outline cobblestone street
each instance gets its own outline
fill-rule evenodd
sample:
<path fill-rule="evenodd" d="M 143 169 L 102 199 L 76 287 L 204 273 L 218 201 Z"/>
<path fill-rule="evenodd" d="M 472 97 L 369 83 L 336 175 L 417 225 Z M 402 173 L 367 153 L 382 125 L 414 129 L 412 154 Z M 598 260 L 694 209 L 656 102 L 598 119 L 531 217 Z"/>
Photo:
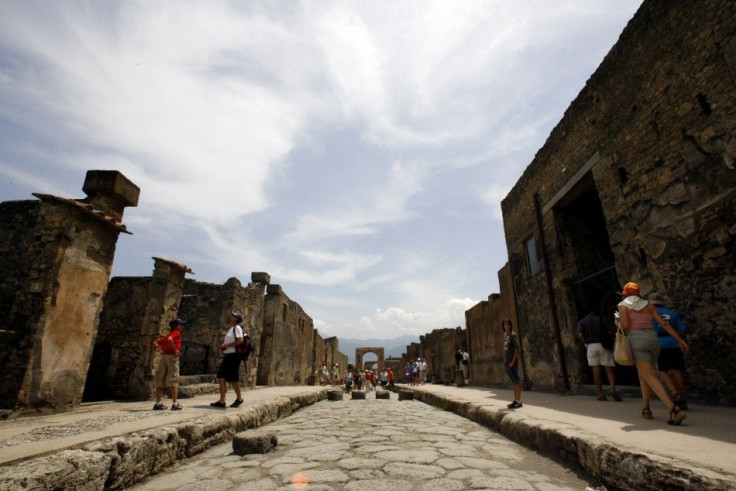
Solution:
<path fill-rule="evenodd" d="M 374 394 L 368 394 L 366 400 L 351 400 L 347 394 L 342 401 L 323 401 L 304 409 L 280 421 L 249 431 L 255 434 L 275 434 L 279 442 L 275 451 L 261 455 L 238 456 L 233 453 L 231 443 L 219 445 L 167 472 L 153 477 L 134 488 L 142 490 L 205 489 L 212 491 L 221 489 L 256 490 L 278 489 L 413 490 L 511 489 L 548 491 L 566 489 L 582 490 L 589 484 L 573 472 L 471 421 L 417 401 L 399 401 L 393 392 L 390 400 L 376 400 Z"/>

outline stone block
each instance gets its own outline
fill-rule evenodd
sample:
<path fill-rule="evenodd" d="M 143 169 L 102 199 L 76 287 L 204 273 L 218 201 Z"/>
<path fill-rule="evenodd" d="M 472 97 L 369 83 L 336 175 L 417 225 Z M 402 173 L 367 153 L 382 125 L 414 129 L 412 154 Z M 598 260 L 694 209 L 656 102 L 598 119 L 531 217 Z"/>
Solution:
<path fill-rule="evenodd" d="M 329 390 L 327 394 L 328 396 L 328 400 L 333 401 L 342 401 L 343 399 L 343 395 L 342 391 L 330 390 Z"/>
<path fill-rule="evenodd" d="M 412 400 L 414 399 L 414 395 L 413 391 L 407 390 L 400 390 L 398 394 L 398 399 L 399 401 L 408 400 Z"/>
<path fill-rule="evenodd" d="M 233 452 L 238 455 L 257 454 L 263 454 L 271 451 L 275 449 L 277 445 L 277 438 L 275 434 L 256 434 L 247 431 L 236 434 L 233 438 L 232 444 L 233 446 Z"/>
<path fill-rule="evenodd" d="M 354 391 L 351 393 L 351 397 L 353 400 L 360 399 L 365 400 L 366 398 L 366 393 L 361 391 Z"/>
<path fill-rule="evenodd" d="M 271 278 L 269 274 L 265 272 L 252 272 L 251 277 L 251 281 L 255 283 L 262 283 L 267 285 L 271 284 L 270 283 Z"/>
<path fill-rule="evenodd" d="M 380 392 L 376 392 L 376 399 L 390 399 L 390 392 L 386 391 L 378 391 Z"/>
<path fill-rule="evenodd" d="M 91 170 L 87 172 L 83 186 L 83 190 L 93 201 L 96 195 L 102 195 L 112 197 L 120 201 L 123 206 L 137 206 L 140 193 L 140 188 L 130 181 L 121 173 L 117 171 L 103 170 Z"/>
<path fill-rule="evenodd" d="M 283 293 L 282 287 L 280 285 L 276 284 L 269 284 L 266 290 L 268 294 L 275 295 L 279 295 Z"/>

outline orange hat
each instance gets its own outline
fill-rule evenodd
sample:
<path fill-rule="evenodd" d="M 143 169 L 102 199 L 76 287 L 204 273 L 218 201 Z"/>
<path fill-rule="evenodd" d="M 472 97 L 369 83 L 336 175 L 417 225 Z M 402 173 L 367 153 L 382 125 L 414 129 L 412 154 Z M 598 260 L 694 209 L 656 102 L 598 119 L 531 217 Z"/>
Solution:
<path fill-rule="evenodd" d="M 621 295 L 625 297 L 628 296 L 635 295 L 639 295 L 640 293 L 640 289 L 638 284 L 634 282 L 630 282 L 626 284 L 625 284 L 622 290 Z"/>

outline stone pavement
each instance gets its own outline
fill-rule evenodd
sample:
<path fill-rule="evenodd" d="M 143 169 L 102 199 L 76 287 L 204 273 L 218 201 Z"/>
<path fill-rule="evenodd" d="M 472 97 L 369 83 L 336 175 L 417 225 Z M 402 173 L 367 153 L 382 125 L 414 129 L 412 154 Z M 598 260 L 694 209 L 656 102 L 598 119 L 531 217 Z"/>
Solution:
<path fill-rule="evenodd" d="M 511 390 L 434 385 L 416 386 L 401 388 L 414 390 L 415 398 L 458 414 L 492 429 L 511 440 L 585 469 L 594 477 L 626 489 L 736 489 L 736 409 L 692 404 L 683 427 L 671 427 L 666 424 L 666 410 L 658 401 L 651 406 L 656 419 L 645 420 L 640 417 L 640 399 L 626 396 L 623 402 L 602 402 L 588 396 L 524 392 L 524 407 L 515 411 L 505 409 L 511 397 Z M 21 418 L 0 422 L 0 489 L 60 489 L 76 487 L 83 489 L 125 488 L 155 473 L 165 472 L 177 463 L 230 440 L 235 433 L 268 424 L 327 397 L 327 387 L 271 387 L 245 392 L 246 403 L 238 409 L 217 410 L 209 407 L 212 398 L 202 397 L 187 400 L 183 412 L 151 412 L 152 402 L 88 404 L 71 413 Z M 358 406 L 370 401 L 346 401 Z"/>
<path fill-rule="evenodd" d="M 423 490 L 508 489 L 541 491 L 584 490 L 591 482 L 559 464 L 517 444 L 480 425 L 460 416 L 414 400 L 399 401 L 397 394 L 390 394 L 390 400 L 378 400 L 374 392 L 366 394 L 366 400 L 353 400 L 346 394 L 341 401 L 322 401 L 268 426 L 238 434 L 236 438 L 272 440 L 271 434 L 279 441 L 275 449 L 267 453 L 233 454 L 234 445 L 229 442 L 213 447 L 173 470 L 150 478 L 132 489 L 147 491 L 232 490 L 240 491 L 290 489 L 327 490 Z"/>

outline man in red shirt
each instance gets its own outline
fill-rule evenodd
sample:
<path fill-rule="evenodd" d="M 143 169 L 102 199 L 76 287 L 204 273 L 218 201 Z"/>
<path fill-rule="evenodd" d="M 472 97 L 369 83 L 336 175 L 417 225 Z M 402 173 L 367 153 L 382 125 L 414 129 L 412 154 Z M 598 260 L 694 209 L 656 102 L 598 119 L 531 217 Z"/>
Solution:
<path fill-rule="evenodd" d="M 181 410 L 182 406 L 178 402 L 177 393 L 179 374 L 179 358 L 181 350 L 181 330 L 186 322 L 179 318 L 169 321 L 170 333 L 166 336 L 162 336 L 155 341 L 154 346 L 160 348 L 163 353 L 158 365 L 155 377 L 156 387 L 156 402 L 153 408 L 155 410 L 164 410 L 168 408 L 161 401 L 164 388 L 168 387 L 171 389 L 172 405 L 171 410 Z"/>

